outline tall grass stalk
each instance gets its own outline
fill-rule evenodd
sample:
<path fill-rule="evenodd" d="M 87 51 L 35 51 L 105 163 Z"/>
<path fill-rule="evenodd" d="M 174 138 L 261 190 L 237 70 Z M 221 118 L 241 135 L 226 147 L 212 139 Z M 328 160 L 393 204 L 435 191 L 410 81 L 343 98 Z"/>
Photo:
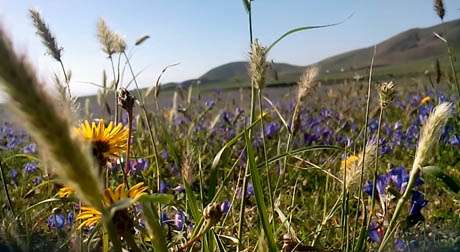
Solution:
<path fill-rule="evenodd" d="M 148 116 L 147 110 L 145 106 L 144 98 L 140 90 L 135 73 L 134 72 L 128 56 L 125 51 L 123 53 L 126 61 L 136 87 L 136 89 L 139 99 L 140 106 L 143 113 L 144 120 L 148 130 L 150 139 L 152 145 L 156 169 L 156 173 L 157 191 L 160 191 L 160 169 L 159 164 L 158 151 L 154 134 L 154 130 L 157 132 L 154 125 L 152 128 L 152 124 Z"/>
<path fill-rule="evenodd" d="M 264 158 L 264 162 L 266 173 L 267 187 L 270 206 L 272 211 L 270 212 L 274 213 L 274 205 L 272 191 L 271 182 L 272 184 L 271 178 L 271 174 L 269 169 L 268 160 L 268 155 L 266 143 L 265 127 L 264 122 L 263 116 L 264 112 L 263 113 L 262 98 L 262 90 L 258 89 L 257 91 L 258 95 L 259 115 L 261 119 L 261 127 L 262 141 Z M 273 222 L 273 229 L 275 229 L 275 222 Z"/>
<path fill-rule="evenodd" d="M 29 131 L 39 146 L 42 154 L 55 168 L 56 173 L 68 184 L 76 190 L 78 195 L 86 202 L 98 209 L 102 209 L 101 199 L 102 191 L 102 186 L 96 176 L 89 150 L 83 146 L 79 139 L 73 134 L 73 130 L 69 116 L 56 106 L 53 102 L 54 100 L 43 90 L 43 84 L 39 82 L 34 71 L 21 55 L 20 57 L 15 53 L 11 42 L 3 30 L 0 28 L 0 56 L 2 60 L 0 63 L 0 78 L 4 81 L 0 82 L 10 99 L 10 103 L 15 112 L 23 121 L 25 126 Z"/>
<path fill-rule="evenodd" d="M 367 93 L 366 110 L 365 115 L 363 139 L 362 163 L 360 174 L 359 186 L 358 193 L 358 204 L 360 204 L 364 196 L 362 190 L 364 178 L 364 172 L 366 164 L 365 159 L 366 161 L 366 154 L 368 139 L 368 125 L 370 108 L 371 98 L 371 90 L 372 78 L 374 63 L 375 58 L 377 50 L 376 44 L 373 49 L 373 53 L 372 55 L 369 73 Z M 357 210 L 355 217 L 355 227 L 353 231 L 355 233 L 356 232 L 359 218 L 359 210 Z M 378 148 L 377 150 L 377 156 L 378 154 Z M 361 248 L 356 248 L 359 250 Z"/>
<path fill-rule="evenodd" d="M 238 227 L 238 231 L 237 238 L 238 236 L 237 252 L 241 250 L 240 246 L 242 245 L 244 218 L 245 206 L 246 202 L 245 199 L 245 195 L 247 190 L 248 182 L 247 178 L 248 178 L 249 167 L 248 162 L 246 162 L 245 169 L 243 175 L 242 187 L 241 194 L 241 199 L 239 215 Z M 252 50 L 253 44 L 253 37 L 252 14 L 252 0 L 243 0 L 243 4 L 248 15 L 249 39 L 250 45 Z M 251 83 L 251 93 L 250 116 L 250 121 L 249 125 L 253 124 L 255 117 L 255 87 Z M 251 129 L 247 132 L 248 134 L 251 140 Z"/>
<path fill-rule="evenodd" d="M 390 235 L 394 233 L 399 216 L 404 205 L 412 194 L 412 190 L 415 185 L 416 180 L 426 162 L 429 158 L 434 148 L 439 140 L 445 125 L 451 114 L 451 110 L 452 104 L 448 103 L 441 103 L 434 108 L 421 130 L 420 135 L 420 140 L 419 140 L 412 168 L 409 175 L 409 180 L 405 190 L 401 198 L 399 199 L 391 219 L 385 232 L 385 234 L 379 247 L 379 251 L 383 251 L 386 245 L 390 239 Z"/>

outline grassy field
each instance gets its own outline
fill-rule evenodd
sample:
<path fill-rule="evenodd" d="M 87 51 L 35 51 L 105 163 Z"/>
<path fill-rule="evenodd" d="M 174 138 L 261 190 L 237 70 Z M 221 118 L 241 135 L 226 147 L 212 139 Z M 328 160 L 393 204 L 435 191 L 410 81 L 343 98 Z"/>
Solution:
<path fill-rule="evenodd" d="M 0 251 L 242 251 L 458 251 L 460 247 L 460 118 L 459 109 L 460 85 L 453 76 L 459 65 L 444 47 L 443 57 L 428 57 L 403 64 L 380 64 L 370 56 L 360 69 L 326 72 L 324 65 L 304 67 L 277 65 L 282 73 L 276 81 L 269 71 L 270 49 L 253 40 L 248 65 L 235 64 L 248 72 L 245 78 L 208 81 L 201 84 L 166 85 L 157 90 L 125 90 L 125 84 L 115 71 L 101 85 L 98 95 L 76 98 L 68 90 L 70 78 L 61 59 L 62 51 L 41 15 L 31 9 L 30 17 L 48 52 L 65 71 L 57 75 L 55 96 L 47 91 L 25 59 L 17 54 L 5 32 L 0 29 L 0 75 L 2 88 L 9 97 L 8 119 L 0 123 L 0 173 L 1 177 L 0 218 Z M 130 45 L 101 18 L 96 29 L 100 44 L 109 61 L 116 56 L 123 58 L 130 74 L 135 72 L 126 51 Z M 251 1 L 243 1 L 247 14 L 251 16 Z M 146 36 L 135 43 L 148 43 Z M 435 60 L 440 59 L 440 68 L 436 69 Z M 409 45 L 410 37 L 401 36 Z"/>

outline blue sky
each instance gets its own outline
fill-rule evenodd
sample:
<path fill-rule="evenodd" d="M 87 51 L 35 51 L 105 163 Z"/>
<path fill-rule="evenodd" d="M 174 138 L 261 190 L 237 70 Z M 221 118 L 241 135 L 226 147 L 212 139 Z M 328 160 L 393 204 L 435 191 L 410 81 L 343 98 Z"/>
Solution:
<path fill-rule="evenodd" d="M 71 86 L 72 92 L 81 95 L 95 92 L 96 88 L 80 82 L 100 82 L 102 69 L 110 69 L 107 60 L 101 51 L 96 38 L 96 24 L 99 17 L 103 17 L 113 29 L 124 35 L 131 48 L 135 40 L 146 33 L 152 38 L 141 46 L 134 49 L 134 67 L 137 71 L 146 68 L 139 80 L 142 86 L 151 85 L 163 67 L 169 64 L 180 62 L 180 65 L 168 71 L 164 77 L 164 82 L 177 81 L 198 77 L 211 68 L 227 62 L 247 59 L 248 46 L 247 17 L 240 0 L 93 0 L 0 0 L 0 20 L 11 35 L 19 51 L 27 54 L 39 72 L 44 81 L 50 82 L 52 72 L 59 70 L 58 65 L 45 54 L 45 50 L 36 36 L 28 16 L 28 8 L 35 8 L 40 11 L 50 26 L 64 50 L 63 58 L 65 65 L 73 71 L 73 82 Z M 267 44 L 289 29 L 300 26 L 325 24 L 340 21 L 354 12 L 353 17 L 341 25 L 330 28 L 299 33 L 285 40 L 271 52 L 270 59 L 280 62 L 303 65 L 313 63 L 332 55 L 354 49 L 371 45 L 409 28 L 431 26 L 439 22 L 433 11 L 431 0 L 324 0 L 320 1 L 306 0 L 255 0 L 253 4 L 255 37 Z M 460 2 L 456 0 L 446 0 L 447 13 L 446 20 L 460 18 Z"/>

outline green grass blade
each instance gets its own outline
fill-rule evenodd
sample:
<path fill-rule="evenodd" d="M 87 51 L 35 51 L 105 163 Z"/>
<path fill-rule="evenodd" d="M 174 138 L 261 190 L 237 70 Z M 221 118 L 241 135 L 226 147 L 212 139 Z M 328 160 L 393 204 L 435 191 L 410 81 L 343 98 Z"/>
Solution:
<path fill-rule="evenodd" d="M 226 143 L 218 152 L 215 156 L 212 163 L 211 168 L 211 169 L 215 169 L 219 163 L 224 152 L 239 141 L 239 139 L 243 137 L 246 131 L 253 128 L 261 119 L 262 118 L 259 118 L 256 120 L 252 124 L 237 135 Z"/>
<path fill-rule="evenodd" d="M 153 242 L 156 251 L 162 252 L 166 252 L 168 251 L 164 234 L 160 224 L 159 218 L 154 204 L 145 198 L 141 198 L 140 200 L 142 204 L 143 208 L 143 212 L 146 225 Z"/>
<path fill-rule="evenodd" d="M 345 19 L 339 22 L 331 24 L 314 26 L 308 26 L 295 28 L 291 30 L 290 30 L 282 35 L 269 46 L 266 51 L 267 53 L 276 45 L 285 38 L 290 35 L 294 33 L 296 33 L 302 31 L 314 29 L 323 28 L 334 26 L 344 23 L 347 20 L 353 16 L 353 14 L 352 14 Z"/>
<path fill-rule="evenodd" d="M 256 202 L 260 220 L 262 224 L 265 235 L 268 241 L 268 244 L 270 251 L 277 251 L 277 248 L 275 240 L 268 218 L 268 210 L 265 203 L 264 194 L 262 186 L 261 178 L 255 159 L 253 147 L 248 135 L 247 131 L 244 132 L 245 139 L 249 163 L 248 163 L 250 171 L 250 176 L 254 187 Z"/>

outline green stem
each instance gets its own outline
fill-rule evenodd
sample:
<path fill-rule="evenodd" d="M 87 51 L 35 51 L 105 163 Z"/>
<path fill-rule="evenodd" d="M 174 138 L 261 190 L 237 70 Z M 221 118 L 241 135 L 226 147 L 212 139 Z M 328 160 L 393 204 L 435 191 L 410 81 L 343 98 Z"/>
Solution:
<path fill-rule="evenodd" d="M 266 138 L 264 128 L 265 130 L 263 115 L 262 97 L 261 90 L 258 90 L 258 99 L 259 111 L 259 115 L 261 119 L 261 126 L 262 140 L 264 156 L 264 162 L 265 168 L 267 172 L 267 177 L 266 175 L 269 196 L 270 204 L 271 208 L 273 213 L 275 208 L 274 209 L 273 194 L 272 196 L 270 173 L 268 162 L 268 156 L 265 138 Z M 273 228 L 275 231 L 275 227 L 274 224 L 275 224 L 273 221 Z"/>
<path fill-rule="evenodd" d="M 141 109 L 143 113 L 144 120 L 147 126 L 151 143 L 153 148 L 154 154 L 154 159 L 156 167 L 157 186 L 157 190 L 159 193 L 160 189 L 160 169 L 158 160 L 158 152 L 151 123 L 148 117 L 148 114 L 145 105 L 143 96 L 140 91 L 136 76 L 134 72 L 128 56 L 127 56 L 126 52 L 123 52 L 123 56 L 124 54 L 129 69 L 133 78 L 133 80 L 136 86 L 136 90 L 138 94 Z M 157 210 L 160 211 L 160 208 Z M 156 128 L 155 131 L 156 133 Z"/>
<path fill-rule="evenodd" d="M 69 96 L 70 99 L 72 97 L 71 94 L 69 83 L 70 80 L 69 79 L 65 70 L 65 68 L 61 59 L 59 59 L 59 62 L 64 75 L 66 85 Z"/>
<path fill-rule="evenodd" d="M 128 190 L 129 190 L 129 185 L 128 180 L 127 173 L 129 170 L 129 162 L 131 146 L 132 127 L 133 121 L 133 112 L 131 107 L 127 112 L 128 112 L 128 135 L 127 144 L 126 155 L 125 168 L 122 168 L 122 170 L 124 182 Z"/>
<path fill-rule="evenodd" d="M 243 187 L 241 191 L 241 200 L 239 216 L 238 231 L 238 240 L 237 251 L 240 251 L 240 247 L 242 244 L 242 238 L 244 220 L 245 204 L 246 204 L 245 197 L 247 189 L 248 182 L 249 164 L 249 160 L 247 160 L 245 170 L 243 176 L 243 184 L 242 182 Z M 250 119 L 250 124 L 251 126 L 253 122 L 254 124 L 255 116 L 255 97 L 256 99 L 254 85 L 252 85 L 251 88 L 251 98 Z M 252 139 L 252 129 L 248 129 L 248 135 L 249 139 Z"/>
<path fill-rule="evenodd" d="M 384 236 L 378 250 L 379 252 L 383 251 L 385 247 L 389 240 L 391 234 L 394 233 L 394 229 L 398 218 L 401 213 L 402 208 L 406 202 L 409 198 L 412 192 L 412 189 L 415 185 L 416 180 L 420 170 L 419 171 L 420 167 L 412 167 L 412 169 L 410 173 L 410 177 L 404 193 L 402 197 L 399 199 L 392 217 L 390 222 L 387 228 Z"/>
<path fill-rule="evenodd" d="M 14 209 L 12 203 L 9 193 L 8 187 L 4 176 L 4 173 L 2 161 L 0 159 L 0 173 L 2 181 L 2 182 L 4 189 L 8 204 L 10 209 L 13 214 L 14 216 L 15 214 Z"/>
<path fill-rule="evenodd" d="M 376 189 L 377 178 L 378 168 L 379 154 L 377 152 L 377 154 L 375 159 L 375 163 L 373 175 L 373 180 L 372 199 L 370 217 L 368 221 L 367 226 L 369 226 L 372 217 L 375 209 Z M 381 125 L 382 121 L 384 108 L 381 106 L 379 115 L 379 119 L 378 124 L 376 145 L 377 151 L 378 152 L 379 148 L 380 138 Z M 383 209 L 384 211 L 384 215 L 385 213 L 385 209 Z"/>
<path fill-rule="evenodd" d="M 363 194 L 362 188 L 364 179 L 365 160 L 366 154 L 366 150 L 368 139 L 368 132 L 367 134 L 368 127 L 369 115 L 371 99 L 371 89 L 372 77 L 374 61 L 376 53 L 376 46 L 374 46 L 373 55 L 371 61 L 371 63 L 369 73 L 368 86 L 367 95 L 366 110 L 364 127 L 363 131 L 363 149 L 362 154 L 363 152 L 361 163 L 362 161 L 362 166 L 361 166 L 359 186 L 358 195 L 358 204 L 361 204 L 362 199 L 364 195 Z M 359 223 L 359 210 L 356 211 L 355 220 L 355 225 L 354 232 L 356 232 L 358 223 Z"/>

